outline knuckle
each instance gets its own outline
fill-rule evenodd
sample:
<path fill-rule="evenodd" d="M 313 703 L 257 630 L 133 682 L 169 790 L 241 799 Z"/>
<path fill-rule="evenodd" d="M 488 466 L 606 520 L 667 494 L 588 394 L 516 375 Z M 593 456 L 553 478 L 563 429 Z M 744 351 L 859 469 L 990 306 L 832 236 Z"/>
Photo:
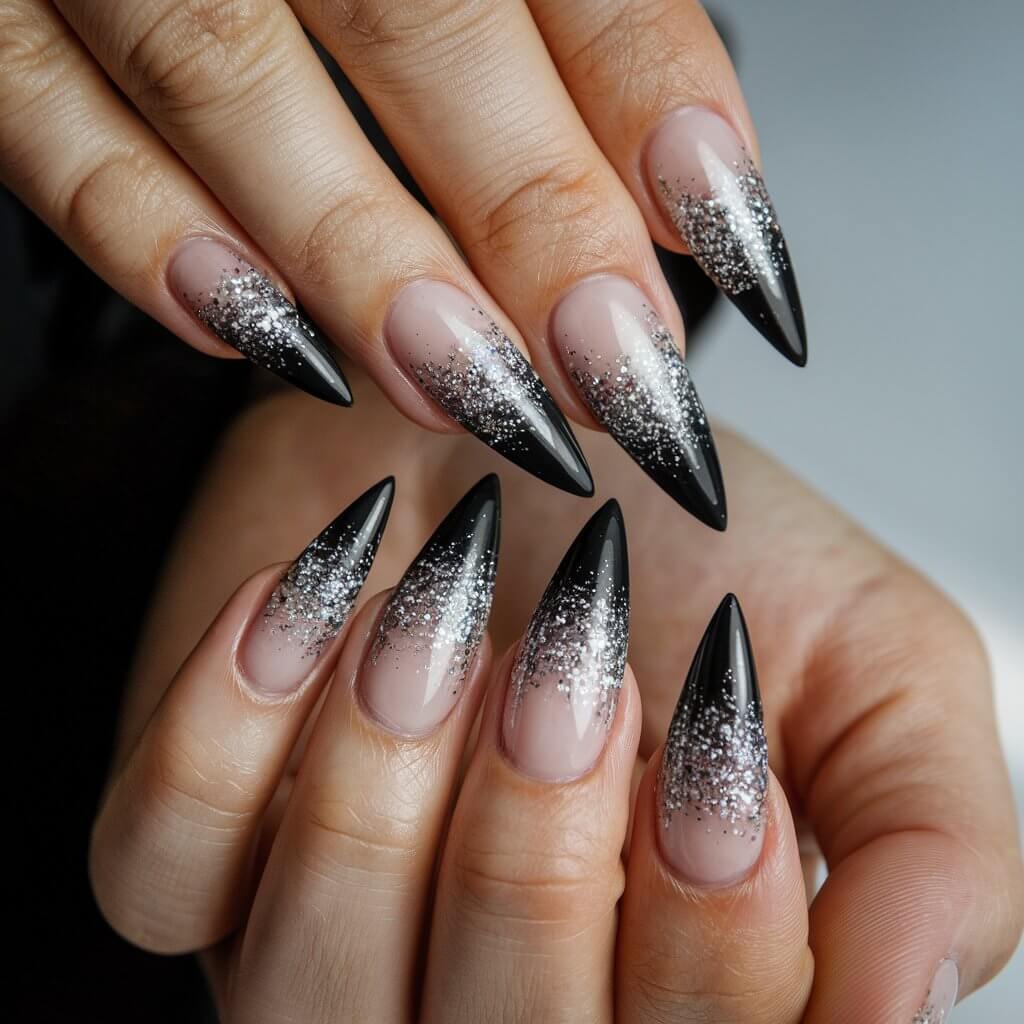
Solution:
<path fill-rule="evenodd" d="M 44 100 L 66 72 L 68 58 L 73 48 L 69 34 L 61 31 L 52 19 L 45 17 L 38 3 L 16 2 L 0 0 L 0 119 L 13 116 L 34 102 Z"/>
<path fill-rule="evenodd" d="M 466 836 L 452 858 L 453 890 L 458 905 L 470 916 L 500 921 L 514 919 L 558 926 L 569 926 L 575 933 L 612 914 L 624 888 L 624 874 L 618 857 L 610 855 L 602 843 L 591 835 L 562 833 L 558 842 L 544 849 L 509 844 L 509 837 Z"/>
<path fill-rule="evenodd" d="M 125 72 L 131 93 L 150 109 L 169 119 L 201 113 L 238 111 L 240 100 L 250 101 L 271 81 L 283 41 L 289 38 L 285 21 L 287 6 L 255 0 L 186 0 L 169 8 L 135 34 L 125 36 L 118 47 L 117 60 Z"/>
<path fill-rule="evenodd" d="M 535 255 L 556 248 L 568 253 L 581 245 L 596 253 L 613 248 L 616 234 L 611 213 L 614 203 L 609 203 L 609 191 L 598 167 L 572 159 L 552 161 L 546 160 L 538 166 L 526 168 L 519 178 L 496 195 L 484 197 L 474 218 L 478 225 L 472 245 L 486 250 L 490 257 L 510 258 L 514 251 L 519 259 L 528 254 Z M 559 247 L 550 246 L 553 233 L 559 240 Z"/>

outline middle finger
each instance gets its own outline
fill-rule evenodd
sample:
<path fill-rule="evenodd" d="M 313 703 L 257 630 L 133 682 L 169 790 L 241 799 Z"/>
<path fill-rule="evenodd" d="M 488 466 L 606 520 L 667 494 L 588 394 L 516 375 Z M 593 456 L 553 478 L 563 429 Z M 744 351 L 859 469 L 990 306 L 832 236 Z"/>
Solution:
<path fill-rule="evenodd" d="M 524 335 L 534 363 L 564 408 L 579 421 L 604 426 L 651 477 L 691 513 L 717 529 L 725 528 L 725 499 L 718 463 L 706 418 L 674 339 L 682 340 L 682 323 L 658 264 L 642 214 L 591 136 L 562 83 L 527 7 L 519 0 L 422 0 L 415 4 L 378 0 L 357 4 L 289 0 L 300 18 L 334 55 L 366 99 L 406 163 L 458 241 L 469 262 Z"/>

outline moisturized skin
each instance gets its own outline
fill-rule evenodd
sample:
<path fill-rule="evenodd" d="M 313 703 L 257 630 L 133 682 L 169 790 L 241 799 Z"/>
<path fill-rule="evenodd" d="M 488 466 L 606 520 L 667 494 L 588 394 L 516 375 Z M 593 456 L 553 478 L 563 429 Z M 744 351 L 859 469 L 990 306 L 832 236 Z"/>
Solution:
<path fill-rule="evenodd" d="M 632 281 L 613 275 L 601 275 L 579 284 L 557 306 L 551 322 L 552 339 L 575 386 L 596 419 L 664 491 L 704 523 L 718 530 L 724 529 L 727 521 L 724 487 L 707 417 L 674 339 L 642 291 Z"/>
<path fill-rule="evenodd" d="M 647 170 L 651 186 L 687 248 L 705 272 L 773 346 L 794 363 L 804 366 L 807 356 L 806 333 L 796 280 L 778 219 L 758 167 L 733 129 L 722 117 L 705 108 L 687 107 L 668 115 L 657 129 L 647 150 Z"/>
<path fill-rule="evenodd" d="M 605 504 L 588 522 L 565 555 L 531 619 L 512 666 L 503 723 L 503 740 L 506 751 L 522 772 L 551 782 L 578 777 L 592 767 L 603 749 L 614 718 L 625 667 L 629 627 L 628 564 L 624 529 L 619 505 L 614 500 Z"/>
<path fill-rule="evenodd" d="M 767 751 L 755 665 L 742 613 L 735 597 L 729 594 L 721 603 L 705 633 L 693 661 L 671 723 L 663 754 L 658 786 L 661 848 L 664 856 L 679 874 L 694 884 L 716 886 L 731 884 L 745 877 L 757 861 L 764 841 L 762 813 L 767 791 L 768 772 Z"/>
<path fill-rule="evenodd" d="M 183 305 L 219 338 L 235 348 L 255 364 L 274 373 L 310 394 L 338 405 L 349 406 L 352 402 L 351 391 L 327 344 L 272 281 L 243 258 L 219 242 L 209 238 L 193 238 L 181 245 L 171 261 L 168 273 L 169 284 Z"/>
<path fill-rule="evenodd" d="M 485 630 L 493 593 L 499 535 L 500 491 L 497 476 L 490 475 L 479 482 L 449 513 L 410 565 L 382 611 L 359 681 L 363 701 L 378 720 L 397 733 L 416 736 L 429 733 L 446 718 L 459 699 Z"/>
<path fill-rule="evenodd" d="M 370 570 L 388 518 L 395 488 L 393 478 L 386 478 L 351 504 L 308 545 L 281 579 L 244 640 L 240 656 L 249 681 L 272 696 L 287 693 L 308 676 L 317 660 L 345 623 Z"/>

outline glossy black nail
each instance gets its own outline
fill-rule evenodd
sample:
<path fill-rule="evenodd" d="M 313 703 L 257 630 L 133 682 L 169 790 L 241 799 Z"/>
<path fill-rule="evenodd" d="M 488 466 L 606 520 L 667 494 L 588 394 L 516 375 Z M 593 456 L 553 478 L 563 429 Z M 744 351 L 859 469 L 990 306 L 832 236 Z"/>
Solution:
<path fill-rule="evenodd" d="M 660 842 L 664 856 L 682 876 L 700 885 L 725 885 L 745 876 L 757 861 L 763 842 L 763 812 L 768 780 L 767 750 L 756 670 L 747 628 L 737 598 L 729 593 L 719 605 L 697 649 L 671 722 L 663 754 L 658 786 L 658 804 L 661 823 Z"/>
<path fill-rule="evenodd" d="M 195 317 L 221 339 L 231 345 L 257 365 L 271 371 L 305 392 L 331 403 L 347 407 L 352 404 L 352 395 L 347 382 L 327 343 L 269 278 L 220 242 L 210 238 L 193 238 L 184 243 L 173 256 L 168 271 L 169 284 L 179 300 Z"/>
<path fill-rule="evenodd" d="M 692 514 L 713 529 L 724 530 L 727 522 L 726 500 L 720 467 L 707 417 L 674 339 L 638 286 L 624 277 L 604 274 L 591 277 L 576 285 L 557 305 L 551 319 L 551 337 L 574 384 L 594 417 L 661 488 Z"/>
<path fill-rule="evenodd" d="M 592 496 L 593 483 L 587 463 L 570 427 L 528 361 L 499 325 L 466 294 L 446 281 L 420 280 L 404 287 L 389 312 L 384 335 L 397 362 L 408 370 L 423 392 L 457 422 L 508 460 L 548 483 L 579 496 Z"/>
<path fill-rule="evenodd" d="M 402 735 L 425 735 L 438 726 L 451 711 L 460 696 L 484 633 L 492 601 L 500 527 L 500 484 L 493 473 L 474 486 L 449 513 L 407 569 L 382 610 L 360 679 L 360 688 L 365 704 L 383 724 Z"/>
<path fill-rule="evenodd" d="M 526 774 L 551 781 L 578 777 L 591 767 L 602 750 L 615 717 L 626 661 L 629 630 L 629 584 L 627 547 L 621 508 L 613 499 L 596 512 L 573 542 L 547 587 L 527 629 L 511 669 L 503 726 L 503 744 L 512 761 Z"/>
<path fill-rule="evenodd" d="M 730 125 L 721 117 L 708 109 L 691 107 L 671 113 L 656 130 L 647 152 L 647 166 L 650 183 L 690 252 L 710 278 L 776 349 L 799 367 L 807 362 L 807 340 L 802 308 L 789 254 L 775 211 L 758 168 Z"/>

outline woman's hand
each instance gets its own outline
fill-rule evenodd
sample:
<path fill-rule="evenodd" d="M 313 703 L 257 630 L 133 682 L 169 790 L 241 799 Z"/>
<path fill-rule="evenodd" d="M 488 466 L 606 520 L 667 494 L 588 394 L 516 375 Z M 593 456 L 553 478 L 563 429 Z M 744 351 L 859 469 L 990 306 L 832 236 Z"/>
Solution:
<path fill-rule="evenodd" d="M 162 869 L 154 854 L 172 843 L 136 846 L 125 861 L 104 860 L 135 834 L 137 798 L 112 811 L 124 782 L 114 782 L 95 837 L 94 874 L 105 912 L 129 937 L 155 949 L 185 949 L 209 944 L 245 920 L 245 931 L 207 956 L 224 1007 L 246 1005 L 245 1020 L 302 1011 L 315 1020 L 373 1004 L 372 1019 L 412 1019 L 415 1006 L 453 1021 L 469 1006 L 474 1019 L 612 1018 L 649 1022 L 687 1014 L 734 1021 L 912 1022 L 935 978 L 935 999 L 948 994 L 953 963 L 964 995 L 991 977 L 1013 949 L 1021 928 L 1021 865 L 1013 807 L 995 732 L 985 660 L 972 629 L 946 599 L 762 455 L 730 436 L 722 448 L 742 500 L 728 536 L 714 537 L 664 507 L 652 486 L 603 438 L 587 453 L 606 478 L 619 480 L 630 551 L 633 622 L 630 656 L 643 700 L 643 720 L 627 673 L 614 724 L 592 770 L 563 782 L 521 763 L 502 723 L 510 660 L 498 669 L 447 837 L 440 838 L 455 767 L 482 682 L 470 680 L 450 716 L 426 738 L 400 739 L 358 693 L 379 603 L 375 600 L 353 626 L 289 798 L 290 771 L 267 815 L 243 812 L 271 800 L 271 783 L 251 765 L 269 718 L 293 716 L 271 761 L 280 768 L 316 693 L 288 702 L 246 704 L 233 674 L 220 670 L 192 683 L 193 700 L 222 700 L 228 717 L 205 710 L 186 731 L 237 784 L 203 789 L 215 775 L 190 746 L 155 745 L 174 770 L 154 773 L 188 796 L 172 803 L 174 835 L 187 832 L 193 814 L 210 814 L 184 874 Z M 382 401 L 365 403 L 340 425 L 381 439 L 371 466 L 323 405 L 285 396 L 253 411 L 229 436 L 181 537 L 150 621 L 126 705 L 118 777 L 122 779 L 187 686 L 178 681 L 153 716 L 167 683 L 240 577 L 293 550 L 386 467 L 398 476 L 398 500 L 369 585 L 397 580 L 417 547 L 486 461 L 462 438 L 432 438 L 409 429 Z M 776 782 L 767 781 L 754 856 L 707 856 L 679 817 L 681 803 L 656 780 L 680 688 L 711 614 L 729 589 L 739 594 L 756 652 L 767 745 Z M 502 552 L 491 625 L 498 650 L 520 638 L 548 577 L 590 509 L 519 476 L 505 481 Z M 236 596 L 201 645 L 230 667 L 232 644 L 275 576 L 265 573 Z M 789 802 L 804 839 L 815 837 L 829 862 L 830 876 L 808 912 L 803 899 Z M 312 861 L 288 822 L 310 830 L 311 799 L 342 849 Z M 287 802 L 266 871 L 246 874 L 251 838 L 268 820 L 271 836 Z M 617 857 L 631 800 L 627 777 L 637 743 L 636 798 L 624 893 Z M 680 779 L 679 739 L 690 734 L 683 713 L 672 729 L 663 779 Z M 230 847 L 234 886 L 194 865 Z M 709 673 L 706 640 L 693 677 L 724 688 L 725 672 Z M 718 658 L 736 680 L 748 661 Z M 443 845 L 436 887 L 428 880 Z M 238 742 L 220 742 L 232 722 Z"/>
<path fill-rule="evenodd" d="M 588 467 L 558 406 L 580 423 L 605 427 L 669 493 L 709 525 L 725 527 L 725 496 L 707 423 L 673 336 L 682 344 L 682 324 L 650 242 L 689 251 L 771 342 L 801 365 L 807 352 L 790 260 L 758 169 L 755 136 L 730 61 L 699 3 L 643 0 L 441 0 L 349 2 L 336 0 L 0 0 L 0 176 L 104 279 L 196 348 L 224 356 L 234 348 L 317 396 L 346 405 L 351 397 L 327 338 L 361 366 L 403 413 L 430 430 L 465 428 L 538 477 L 579 495 L 592 490 Z M 319 38 L 359 89 L 444 223 L 436 222 L 400 185 L 360 132 L 304 33 Z M 323 334 L 299 317 L 296 300 L 317 320 Z"/>

